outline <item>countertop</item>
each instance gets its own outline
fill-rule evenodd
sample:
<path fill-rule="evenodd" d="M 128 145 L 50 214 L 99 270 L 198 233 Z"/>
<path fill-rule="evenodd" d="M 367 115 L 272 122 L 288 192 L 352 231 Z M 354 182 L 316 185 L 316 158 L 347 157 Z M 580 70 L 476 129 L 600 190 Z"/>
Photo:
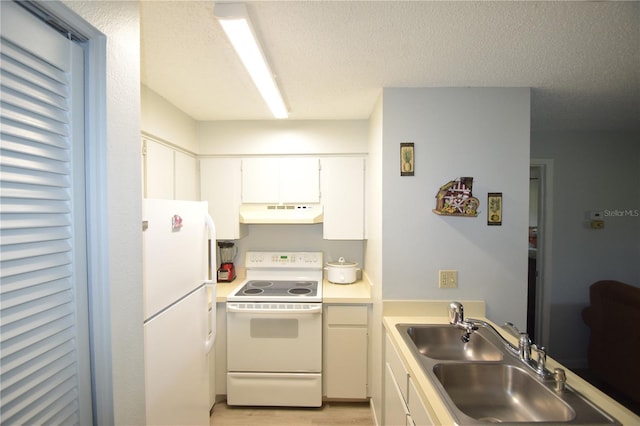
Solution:
<path fill-rule="evenodd" d="M 363 279 L 351 284 L 337 284 L 331 283 L 325 279 L 323 282 L 323 303 L 342 304 L 347 304 L 351 303 L 360 304 L 368 304 L 372 303 L 371 292 L 371 287 L 369 283 L 366 279 Z"/>
<path fill-rule="evenodd" d="M 368 304 L 372 303 L 371 294 L 371 290 L 369 282 L 365 278 L 350 284 L 337 284 L 331 283 L 325 279 L 323 282 L 323 303 L 340 304 Z M 237 272 L 238 276 L 230 283 L 217 283 L 216 288 L 216 303 L 225 303 L 228 295 L 241 283 L 245 280 L 245 271 L 240 269 Z"/>
<path fill-rule="evenodd" d="M 383 323 L 408 370 L 420 393 L 423 400 L 428 401 L 433 409 L 432 415 L 437 424 L 453 424 L 454 422 L 446 406 L 412 354 L 400 335 L 395 326 L 402 323 L 429 324 L 448 324 L 448 317 L 439 313 L 446 313 L 446 306 L 437 307 L 439 302 L 426 302 L 432 304 L 431 308 L 422 309 L 428 316 L 394 316 L 398 310 L 397 306 L 393 309 L 384 308 L 385 312 Z M 632 412 L 591 385 L 549 356 L 547 362 L 547 368 L 552 371 L 556 368 L 564 368 L 567 376 L 567 383 L 577 391 L 581 393 L 624 425 L 640 425 L 640 418 Z M 517 346 L 517 340 L 507 333 L 503 335 Z M 503 331 L 486 318 L 482 314 L 482 319 L 492 324 L 498 330 Z M 476 318 L 481 316 L 474 313 L 472 316 Z M 467 314 L 467 303 L 463 303 Z M 484 310 L 484 305 L 480 311 Z M 387 315 L 388 311 L 392 315 Z"/>

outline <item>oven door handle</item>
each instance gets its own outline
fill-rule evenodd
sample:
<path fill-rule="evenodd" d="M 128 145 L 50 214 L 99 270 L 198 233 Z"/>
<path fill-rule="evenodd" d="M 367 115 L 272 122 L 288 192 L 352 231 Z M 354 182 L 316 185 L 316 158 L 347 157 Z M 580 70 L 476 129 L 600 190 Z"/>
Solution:
<path fill-rule="evenodd" d="M 278 315 L 287 314 L 295 315 L 308 314 L 317 314 L 322 312 L 322 305 L 319 303 L 303 307 L 293 307 L 283 308 L 277 307 L 278 304 L 274 304 L 275 306 L 271 307 L 257 307 L 254 305 L 250 307 L 239 306 L 239 304 L 227 303 L 227 312 L 251 314 L 280 314 Z"/>

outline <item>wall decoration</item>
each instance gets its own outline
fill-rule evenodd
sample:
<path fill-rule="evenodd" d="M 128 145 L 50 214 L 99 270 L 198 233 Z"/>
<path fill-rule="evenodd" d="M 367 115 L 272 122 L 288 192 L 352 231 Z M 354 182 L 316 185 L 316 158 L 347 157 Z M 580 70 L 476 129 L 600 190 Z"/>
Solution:
<path fill-rule="evenodd" d="M 436 197 L 436 208 L 432 211 L 439 215 L 473 217 L 477 216 L 480 203 L 478 199 L 472 195 L 473 177 L 462 177 L 456 180 L 453 180 L 440 187 Z"/>
<path fill-rule="evenodd" d="M 415 165 L 414 148 L 414 143 L 400 143 L 400 160 L 401 176 L 414 176 Z"/>
<path fill-rule="evenodd" d="M 502 192 L 492 192 L 488 193 L 487 212 L 487 224 L 491 226 L 501 226 L 502 222 Z"/>

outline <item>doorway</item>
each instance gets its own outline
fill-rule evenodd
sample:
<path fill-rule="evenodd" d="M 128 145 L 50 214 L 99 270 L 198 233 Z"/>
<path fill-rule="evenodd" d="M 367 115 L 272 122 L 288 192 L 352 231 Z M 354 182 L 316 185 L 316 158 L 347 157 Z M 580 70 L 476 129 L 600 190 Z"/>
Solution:
<path fill-rule="evenodd" d="M 88 424 L 92 423 L 92 383 L 88 301 L 87 222 L 85 144 L 85 129 L 84 50 L 80 45 L 16 3 L 1 2 L 0 50 L 2 54 L 2 85 L 0 90 L 3 106 L 0 116 L 2 123 L 2 194 L 0 201 L 2 212 L 0 252 L 2 256 L 2 302 L 0 309 L 2 320 L 0 343 L 2 350 L 2 372 L 0 417 L 8 424 Z"/>
<path fill-rule="evenodd" d="M 527 332 L 535 342 L 542 346 L 548 347 L 549 329 L 549 312 L 551 261 L 552 204 L 553 160 L 547 159 L 532 159 L 530 165 L 530 182 L 528 254 Z"/>
<path fill-rule="evenodd" d="M 84 105 L 79 109 L 83 114 L 83 119 L 76 117 L 73 122 L 81 125 L 84 144 L 84 156 L 78 148 L 73 150 L 74 174 L 83 168 L 85 190 L 76 192 L 85 194 L 84 207 L 74 201 L 73 217 L 86 219 L 86 223 L 80 227 L 85 230 L 84 248 L 78 244 L 76 248 L 87 254 L 85 261 L 86 269 L 82 274 L 85 278 L 88 294 L 82 295 L 87 301 L 88 306 L 76 310 L 76 322 L 82 334 L 89 337 L 89 351 L 85 350 L 87 343 L 83 341 L 84 353 L 77 360 L 82 371 L 89 369 L 89 374 L 83 373 L 82 388 L 78 398 L 89 403 L 82 403 L 79 424 L 114 424 L 115 398 L 113 375 L 111 311 L 112 288 L 109 281 L 110 261 L 108 217 L 110 213 L 107 186 L 107 119 L 106 102 L 107 72 L 105 62 L 107 55 L 106 36 L 60 1 L 39 1 L 19 2 L 1 1 L 3 23 L 1 27 L 3 33 L 9 29 L 4 19 L 10 19 L 20 37 L 29 39 L 36 50 L 45 55 L 52 55 L 54 51 L 52 42 L 35 39 L 46 34 L 47 30 L 25 30 L 26 26 L 5 13 L 5 8 L 19 5 L 19 10 L 26 9 L 45 27 L 51 26 L 64 34 L 63 38 L 70 44 L 82 49 L 84 59 L 81 63 L 85 69 L 73 73 L 74 79 L 73 89 L 69 93 L 80 97 Z M 51 406 L 41 406 L 50 417 L 54 411 Z M 74 294 L 75 298 L 79 299 L 80 294 Z M 79 231 L 73 235 L 79 237 Z M 33 393 L 27 396 L 33 398 Z"/>
<path fill-rule="evenodd" d="M 529 214 L 528 237 L 528 256 L 527 293 L 527 333 L 531 336 L 535 336 L 536 324 L 536 319 L 538 268 L 537 256 L 538 254 L 538 237 L 540 213 L 540 167 L 534 166 L 530 166 L 529 195 Z"/>

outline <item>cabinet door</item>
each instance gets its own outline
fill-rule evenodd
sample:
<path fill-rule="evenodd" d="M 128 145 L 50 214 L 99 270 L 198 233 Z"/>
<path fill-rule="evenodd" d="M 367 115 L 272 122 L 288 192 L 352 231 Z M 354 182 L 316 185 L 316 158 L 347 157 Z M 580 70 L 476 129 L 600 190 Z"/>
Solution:
<path fill-rule="evenodd" d="M 367 395 L 367 328 L 343 327 L 335 327 L 329 326 L 328 330 L 327 343 L 330 348 L 325 359 L 326 389 L 326 396 L 330 398 L 342 398 L 365 399 Z"/>
<path fill-rule="evenodd" d="M 145 157 L 145 198 L 174 199 L 174 150 L 159 143 L 149 140 L 144 140 L 145 147 L 143 152 Z"/>
<path fill-rule="evenodd" d="M 196 201 L 200 200 L 199 195 L 200 191 L 199 190 L 198 167 L 196 158 L 178 151 L 174 151 L 175 178 L 175 200 L 187 200 Z"/>
<path fill-rule="evenodd" d="M 280 160 L 280 203 L 318 203 L 320 200 L 320 168 L 319 159 L 315 158 L 284 158 Z"/>
<path fill-rule="evenodd" d="M 325 309 L 324 350 L 324 373 L 325 395 L 329 398 L 367 399 L 368 388 L 368 306 L 335 306 L 327 305 Z"/>
<path fill-rule="evenodd" d="M 209 369 L 208 383 L 209 395 L 209 408 L 211 412 L 211 410 L 215 404 L 216 400 L 216 365 L 215 348 L 215 344 L 211 351 L 207 354 L 207 358 Z"/>
<path fill-rule="evenodd" d="M 409 402 L 408 406 L 413 422 L 417 426 L 432 426 L 436 424 L 430 414 L 428 409 L 422 401 L 411 377 L 409 379 Z"/>
<path fill-rule="evenodd" d="M 200 162 L 200 192 L 201 200 L 208 201 L 209 212 L 213 219 L 216 227 L 217 240 L 232 240 L 244 237 L 247 233 L 247 226 L 239 224 L 240 188 L 241 173 L 240 168 L 240 158 L 202 158 Z"/>
<path fill-rule="evenodd" d="M 364 211 L 365 159 L 361 157 L 330 157 L 321 159 L 322 167 L 322 200 L 324 212 L 323 229 L 323 238 L 337 240 L 359 240 L 364 239 Z"/>
<path fill-rule="evenodd" d="M 397 383 L 396 382 L 389 363 L 385 363 L 384 401 L 384 420 L 383 424 L 391 426 L 396 425 L 406 425 L 408 420 L 409 413 L 406 405 Z"/>
<path fill-rule="evenodd" d="M 227 332 L 226 325 L 226 303 L 217 303 L 216 314 L 216 329 L 217 329 L 215 345 L 212 350 L 215 350 L 215 391 L 216 395 L 227 395 L 227 340 L 226 336 Z"/>
<path fill-rule="evenodd" d="M 280 188 L 280 172 L 279 167 L 280 163 L 280 159 L 276 158 L 247 158 L 242 160 L 242 203 L 272 203 L 276 204 L 280 202 L 279 196 Z"/>
<path fill-rule="evenodd" d="M 399 387 L 403 400 L 408 402 L 408 387 L 409 375 L 388 334 L 387 333 L 385 344 L 385 361 L 394 377 L 394 381 Z"/>
<path fill-rule="evenodd" d="M 242 160 L 242 203 L 267 203 L 271 204 L 292 203 L 316 203 L 320 201 L 319 160 L 315 158 L 247 158 Z"/>

